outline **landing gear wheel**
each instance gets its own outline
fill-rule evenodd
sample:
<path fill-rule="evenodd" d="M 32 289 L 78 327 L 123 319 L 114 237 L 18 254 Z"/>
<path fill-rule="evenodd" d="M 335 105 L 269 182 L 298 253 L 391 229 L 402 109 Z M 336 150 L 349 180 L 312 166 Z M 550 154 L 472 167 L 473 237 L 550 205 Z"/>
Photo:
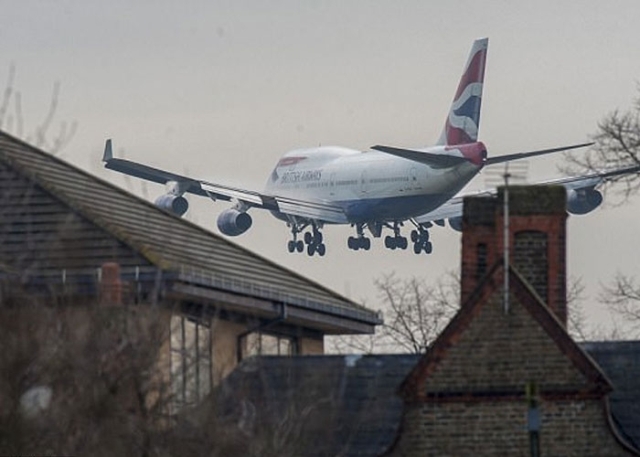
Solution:
<path fill-rule="evenodd" d="M 309 256 L 313 256 L 316 250 L 316 246 L 313 244 L 309 244 L 307 247 L 307 253 Z"/>
<path fill-rule="evenodd" d="M 296 242 L 292 240 L 290 240 L 287 244 L 287 248 L 289 253 L 293 253 L 296 249 Z"/>
<path fill-rule="evenodd" d="M 361 238 L 360 240 L 361 242 L 361 246 L 363 249 L 368 251 L 369 250 L 371 246 L 371 242 L 369 238 Z"/>
<path fill-rule="evenodd" d="M 311 243 L 313 239 L 312 234 L 311 232 L 306 232 L 304 235 L 304 241 L 306 244 L 310 244 Z"/>
<path fill-rule="evenodd" d="M 385 239 L 384 243 L 386 248 L 394 250 L 396 247 L 396 240 L 395 238 L 390 236 L 386 236 Z"/>
<path fill-rule="evenodd" d="M 430 235 L 428 229 L 427 231 L 428 226 L 416 224 L 416 229 L 411 231 L 410 237 L 413 244 L 413 250 L 415 254 L 419 254 L 424 251 L 426 254 L 430 254 L 433 250 L 433 246 L 430 240 Z"/>
<path fill-rule="evenodd" d="M 326 245 L 323 243 L 318 245 L 317 250 L 318 253 L 321 257 L 325 255 L 326 251 Z"/>
<path fill-rule="evenodd" d="M 427 242 L 424 246 L 424 250 L 426 254 L 431 254 L 433 249 L 433 246 L 431 242 Z"/>
<path fill-rule="evenodd" d="M 396 238 L 396 244 L 399 249 L 406 250 L 408 246 L 408 242 L 406 237 L 400 237 Z"/>
<path fill-rule="evenodd" d="M 296 243 L 296 249 L 299 253 L 303 251 L 304 249 L 304 243 L 300 240 L 299 239 Z"/>

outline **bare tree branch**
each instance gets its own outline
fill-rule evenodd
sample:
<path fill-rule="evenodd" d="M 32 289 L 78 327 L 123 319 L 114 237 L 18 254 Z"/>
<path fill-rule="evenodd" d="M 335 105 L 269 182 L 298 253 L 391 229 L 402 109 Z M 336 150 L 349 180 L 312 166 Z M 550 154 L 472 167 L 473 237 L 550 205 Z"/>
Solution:
<path fill-rule="evenodd" d="M 386 275 L 374 282 L 384 306 L 385 322 L 376 335 L 339 337 L 334 340 L 333 350 L 337 352 L 361 352 L 365 353 L 380 352 L 394 352 L 423 353 L 448 322 L 458 308 L 459 298 L 459 282 L 457 276 L 450 273 L 438 279 L 434 285 L 430 285 L 424 280 L 416 277 L 405 279 L 399 278 L 393 274 Z"/>
<path fill-rule="evenodd" d="M 10 67 L 7 83 L 4 89 L 0 106 L 0 128 L 41 148 L 47 149 L 51 153 L 55 154 L 61 151 L 73 138 L 77 129 L 77 121 L 70 122 L 62 121 L 56 134 L 52 134 L 51 129 L 58 109 L 61 83 L 55 81 L 48 110 L 43 120 L 34 130 L 31 134 L 25 132 L 25 122 L 22 109 L 22 98 L 20 92 L 14 88 L 16 71 L 13 63 Z"/>
<path fill-rule="evenodd" d="M 566 154 L 566 163 L 559 168 L 567 174 L 575 174 L 600 171 L 605 169 L 622 167 L 640 164 L 640 98 L 638 98 L 631 109 L 625 112 L 616 110 L 604 117 L 598 124 L 598 132 L 591 137 L 596 144 L 587 152 L 574 152 Z M 621 175 L 609 178 L 604 189 L 610 188 L 612 184 L 621 183 L 615 193 L 621 196 L 623 202 L 640 190 L 640 174 L 633 174 L 629 175 Z"/>

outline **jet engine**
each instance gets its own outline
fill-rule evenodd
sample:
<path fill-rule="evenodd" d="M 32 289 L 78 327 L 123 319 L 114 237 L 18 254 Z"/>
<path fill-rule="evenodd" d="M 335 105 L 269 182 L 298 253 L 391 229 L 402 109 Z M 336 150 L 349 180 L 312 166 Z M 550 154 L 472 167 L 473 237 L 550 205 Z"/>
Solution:
<path fill-rule="evenodd" d="M 157 198 L 154 203 L 158 207 L 173 213 L 178 216 L 183 216 L 187 211 L 189 206 L 188 202 L 184 197 L 171 194 L 166 194 Z"/>
<path fill-rule="evenodd" d="M 572 189 L 567 191 L 567 211 L 570 213 L 580 215 L 585 214 L 593 210 L 601 204 L 603 200 L 601 192 L 592 188 L 574 190 Z"/>
<path fill-rule="evenodd" d="M 245 212 L 238 211 L 237 209 L 232 208 L 224 211 L 218 216 L 217 223 L 218 229 L 224 234 L 228 236 L 237 236 L 247 231 L 252 226 L 252 219 L 250 215 Z"/>
<path fill-rule="evenodd" d="M 452 229 L 456 231 L 461 232 L 462 230 L 462 217 L 454 217 L 448 219 L 449 224 Z"/>

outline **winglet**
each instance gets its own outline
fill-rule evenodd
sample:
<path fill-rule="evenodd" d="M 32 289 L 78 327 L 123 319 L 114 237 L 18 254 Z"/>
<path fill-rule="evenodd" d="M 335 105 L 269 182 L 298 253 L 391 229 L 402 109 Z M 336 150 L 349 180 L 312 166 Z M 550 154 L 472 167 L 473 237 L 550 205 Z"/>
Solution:
<path fill-rule="evenodd" d="M 112 141 L 111 139 L 107 139 L 105 145 L 104 153 L 103 156 L 103 160 L 104 162 L 108 162 L 109 160 L 113 159 L 112 145 Z"/>

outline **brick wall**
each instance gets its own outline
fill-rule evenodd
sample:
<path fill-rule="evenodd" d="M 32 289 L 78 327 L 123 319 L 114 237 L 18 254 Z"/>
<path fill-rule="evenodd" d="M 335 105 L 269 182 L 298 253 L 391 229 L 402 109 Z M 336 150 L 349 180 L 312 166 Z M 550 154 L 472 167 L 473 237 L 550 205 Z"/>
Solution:
<path fill-rule="evenodd" d="M 405 404 L 405 412 L 398 442 L 391 452 L 392 456 L 460 456 L 483 455 L 530 456 L 526 419 L 527 409 L 526 385 L 532 381 L 538 386 L 541 416 L 540 445 L 543 456 L 612 456 L 631 455 L 617 442 L 608 425 L 601 391 L 547 331 L 514 293 L 508 314 L 503 311 L 501 290 L 496 286 L 494 293 L 479 306 L 466 326 L 442 347 L 430 350 L 426 355 L 436 361 L 416 388 L 420 391 Z"/>
<path fill-rule="evenodd" d="M 430 374 L 425 383 L 423 392 L 429 395 L 443 396 L 458 393 L 464 394 L 471 393 L 487 395 L 493 392 L 500 395 L 509 394 L 523 396 L 526 383 L 531 381 L 536 383 L 543 392 L 573 391 L 589 389 L 588 381 L 580 371 L 569 361 L 567 357 L 527 310 L 512 296 L 509 312 L 505 314 L 502 304 L 502 290 L 497 290 L 479 310 L 466 329 L 460 333 L 455 344 L 449 347 L 441 360 Z"/>
<path fill-rule="evenodd" d="M 450 402 L 446 403 L 431 403 L 409 406 L 405 412 L 401 439 L 391 455 L 396 456 L 510 456 L 530 457 L 526 418 L 527 410 L 525 401 L 486 401 L 473 403 Z M 600 402 L 593 400 L 541 401 L 542 425 L 540 433 L 540 456 L 587 457 L 632 456 L 621 448 L 608 429 Z"/>

